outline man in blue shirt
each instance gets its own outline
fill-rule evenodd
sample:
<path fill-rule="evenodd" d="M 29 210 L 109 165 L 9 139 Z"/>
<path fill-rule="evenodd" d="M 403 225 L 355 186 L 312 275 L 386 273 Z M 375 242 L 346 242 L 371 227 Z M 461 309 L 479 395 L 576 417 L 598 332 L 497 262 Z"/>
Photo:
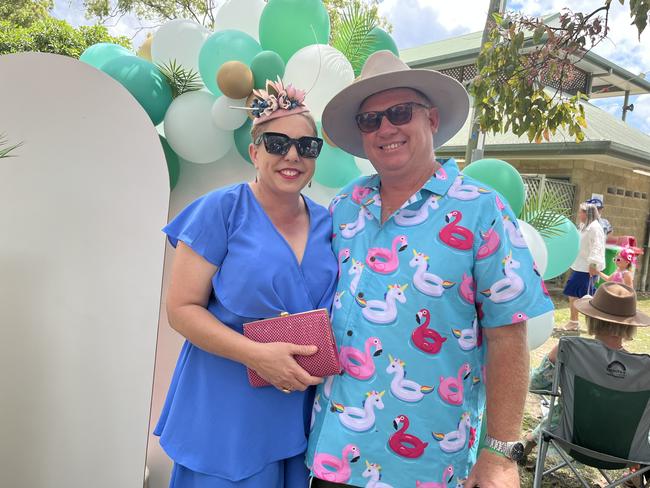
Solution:
<path fill-rule="evenodd" d="M 332 202 L 335 252 L 340 256 L 340 277 L 332 320 L 344 373 L 321 384 L 316 396 L 307 462 L 314 478 L 312 487 L 370 486 L 388 488 L 439 488 L 456 487 L 507 488 L 520 487 L 516 463 L 523 446 L 518 442 L 528 379 L 528 357 L 525 320 L 553 309 L 513 215 L 503 196 L 461 173 L 454 160 L 436 161 L 434 149 L 450 139 L 462 126 L 468 116 L 468 95 L 454 79 L 430 70 L 412 70 L 387 50 L 370 55 L 358 79 L 332 99 L 323 113 L 323 126 L 334 143 L 349 153 L 370 159 L 378 174 L 353 181 Z M 477 456 L 481 422 L 486 406 L 487 389 L 487 447 Z"/>
<path fill-rule="evenodd" d="M 605 235 L 612 234 L 613 228 L 610 222 L 602 216 L 602 212 L 604 208 L 603 201 L 599 198 L 593 198 L 586 201 L 585 203 L 590 204 L 596 205 L 598 211 L 600 216 L 598 220 L 602 227 Z"/>

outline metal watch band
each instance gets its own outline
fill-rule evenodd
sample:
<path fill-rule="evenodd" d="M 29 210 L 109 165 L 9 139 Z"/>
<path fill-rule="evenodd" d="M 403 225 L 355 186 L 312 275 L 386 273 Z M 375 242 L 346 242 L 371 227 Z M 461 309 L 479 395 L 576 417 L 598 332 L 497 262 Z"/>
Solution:
<path fill-rule="evenodd" d="M 511 459 L 511 451 L 513 446 L 519 442 L 517 441 L 509 442 L 503 441 L 493 438 L 486 434 L 485 441 L 486 445 L 492 449 L 501 453 L 507 457 Z"/>

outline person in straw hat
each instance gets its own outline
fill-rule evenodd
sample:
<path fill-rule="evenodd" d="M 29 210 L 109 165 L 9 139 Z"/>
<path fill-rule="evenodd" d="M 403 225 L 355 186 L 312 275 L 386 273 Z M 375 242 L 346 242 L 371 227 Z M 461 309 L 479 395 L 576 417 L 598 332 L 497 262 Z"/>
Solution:
<path fill-rule="evenodd" d="M 632 287 L 622 283 L 612 282 L 605 282 L 596 291 L 593 297 L 588 295 L 575 301 L 576 310 L 585 315 L 588 333 L 612 350 L 624 350 L 623 342 L 633 340 L 638 327 L 645 327 L 650 326 L 650 317 L 637 309 L 636 293 Z M 534 390 L 551 390 L 559 345 L 555 345 L 551 351 L 543 358 L 539 366 L 531 372 L 530 381 L 530 388 Z M 526 438 L 524 453 L 529 454 L 535 446 L 539 437 L 540 429 L 556 426 L 561 415 L 561 402 L 551 419 L 545 418 L 537 426 Z M 634 486 L 634 482 L 629 485 Z"/>
<path fill-rule="evenodd" d="M 465 480 L 465 487 L 519 487 L 516 459 L 524 446 L 518 441 L 527 387 L 528 357 L 525 320 L 552 310 L 552 303 L 544 293 L 541 278 L 535 273 L 531 254 L 522 242 L 511 242 L 505 226 L 518 222 L 504 199 L 493 190 L 461 173 L 454 159 L 436 161 L 435 149 L 450 139 L 465 124 L 469 109 L 468 93 L 456 80 L 435 71 L 412 69 L 387 50 L 370 55 L 358 79 L 332 98 L 324 110 L 322 124 L 333 143 L 351 154 L 369 159 L 378 174 L 359 178 L 341 191 L 330 206 L 334 222 L 334 252 L 344 252 L 353 259 L 342 264 L 337 293 L 341 307 L 334 312 L 333 325 L 342 353 L 344 373 L 323 383 L 316 392 L 321 404 L 310 438 L 307 458 L 313 477 L 312 487 L 366 486 L 369 478 L 392 487 L 443 486 Z M 486 406 L 487 389 L 487 447 L 477 456 L 482 417 Z M 367 463 L 350 463 L 362 457 Z"/>

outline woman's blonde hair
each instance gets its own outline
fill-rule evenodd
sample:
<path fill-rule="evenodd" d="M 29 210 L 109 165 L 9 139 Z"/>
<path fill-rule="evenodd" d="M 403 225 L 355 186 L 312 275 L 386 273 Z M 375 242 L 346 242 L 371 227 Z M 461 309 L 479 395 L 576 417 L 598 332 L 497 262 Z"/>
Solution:
<path fill-rule="evenodd" d="M 272 119 L 252 126 L 251 131 L 251 137 L 254 145 L 259 136 L 265 132 L 269 124 L 278 119 Z M 318 135 L 316 123 L 312 115 L 308 112 L 297 113 L 289 116 L 301 116 L 305 118 L 308 122 L 313 132 L 314 137 Z"/>
<path fill-rule="evenodd" d="M 636 333 L 636 327 L 612 322 L 588 316 L 586 316 L 587 330 L 590 335 L 603 335 L 616 337 L 620 337 L 624 340 L 632 340 Z"/>
<path fill-rule="evenodd" d="M 584 203 L 580 203 L 580 210 L 586 212 L 586 221 L 579 224 L 579 228 L 582 229 L 588 226 L 594 221 L 600 220 L 600 215 L 596 205 L 592 204 Z"/>

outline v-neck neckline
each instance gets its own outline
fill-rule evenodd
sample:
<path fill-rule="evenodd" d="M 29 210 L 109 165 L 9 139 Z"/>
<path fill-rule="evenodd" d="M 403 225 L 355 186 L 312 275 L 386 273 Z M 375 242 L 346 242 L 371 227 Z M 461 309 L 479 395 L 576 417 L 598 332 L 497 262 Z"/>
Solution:
<path fill-rule="evenodd" d="M 284 236 L 275 225 L 269 216 L 261 203 L 257 198 L 249 183 L 244 183 L 249 194 L 257 207 L 276 234 L 284 244 L 292 256 L 299 269 L 302 269 L 302 264 L 304 261 L 308 250 L 312 235 L 313 224 L 312 213 L 308 200 L 301 192 L 300 196 L 304 203 L 308 219 L 308 233 L 303 252 L 302 259 L 299 260 L 295 252 Z"/>

